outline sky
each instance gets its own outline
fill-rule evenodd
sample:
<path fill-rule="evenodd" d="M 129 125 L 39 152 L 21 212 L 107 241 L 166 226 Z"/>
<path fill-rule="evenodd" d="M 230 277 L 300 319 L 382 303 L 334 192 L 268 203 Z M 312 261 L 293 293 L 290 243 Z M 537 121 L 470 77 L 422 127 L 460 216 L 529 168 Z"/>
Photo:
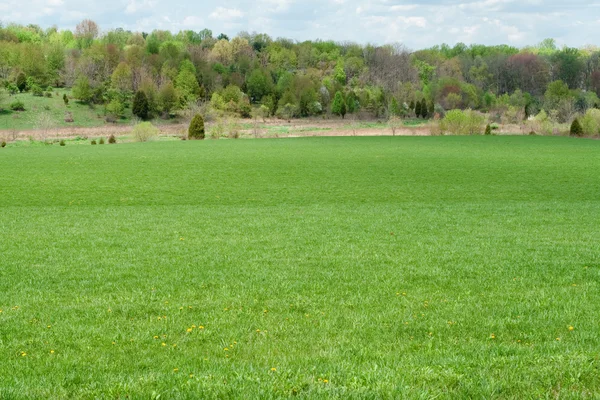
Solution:
<path fill-rule="evenodd" d="M 413 50 L 420 49 L 443 43 L 509 44 L 518 47 L 537 44 L 545 38 L 555 38 L 558 44 L 579 47 L 590 44 L 600 44 L 600 39 L 595 35 L 600 19 L 600 1 L 565 0 L 427 0 L 418 2 L 409 0 L 255 0 L 251 1 L 183 0 L 1 0 L 0 5 L 0 21 L 5 23 L 37 24 L 45 28 L 54 25 L 62 29 L 73 29 L 78 22 L 86 18 L 96 21 L 104 31 L 119 27 L 129 30 L 150 32 L 155 29 L 176 31 L 187 29 L 198 31 L 208 27 L 216 35 L 222 32 L 234 37 L 240 31 L 266 33 L 274 38 L 283 37 L 301 41 L 317 39 L 379 44 L 401 43 Z"/>

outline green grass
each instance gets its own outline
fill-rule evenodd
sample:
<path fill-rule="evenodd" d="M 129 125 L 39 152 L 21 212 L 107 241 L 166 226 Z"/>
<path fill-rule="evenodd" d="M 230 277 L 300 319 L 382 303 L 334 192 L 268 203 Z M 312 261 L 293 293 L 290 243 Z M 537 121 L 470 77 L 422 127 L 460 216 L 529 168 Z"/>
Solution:
<path fill-rule="evenodd" d="M 52 98 L 34 96 L 30 93 L 20 93 L 9 97 L 4 101 L 3 106 L 4 110 L 0 111 L 0 130 L 17 130 L 36 129 L 41 114 L 46 113 L 50 115 L 54 127 L 92 127 L 105 125 L 104 108 L 102 105 L 89 105 L 80 103 L 74 99 L 70 99 L 69 106 L 64 105 L 63 94 L 71 95 L 70 90 L 60 89 L 54 89 L 52 93 Z M 26 110 L 21 112 L 10 110 L 10 104 L 17 100 L 23 101 Z M 118 121 L 118 124 L 129 124 L 132 116 L 131 109 L 125 109 L 125 118 Z M 64 121 L 66 112 L 71 112 L 74 122 L 68 123 Z"/>
<path fill-rule="evenodd" d="M 8 147 L 0 150 L 0 399 L 41 398 L 282 398 L 414 398 L 459 399 L 600 398 L 600 141 L 547 137 L 491 137 L 369 137 L 159 142 L 94 146 Z"/>

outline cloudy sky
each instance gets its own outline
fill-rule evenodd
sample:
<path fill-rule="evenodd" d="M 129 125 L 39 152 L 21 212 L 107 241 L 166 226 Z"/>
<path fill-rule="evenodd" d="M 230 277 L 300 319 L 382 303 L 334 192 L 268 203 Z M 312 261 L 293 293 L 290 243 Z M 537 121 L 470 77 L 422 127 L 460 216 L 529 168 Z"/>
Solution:
<path fill-rule="evenodd" d="M 0 4 L 0 18 L 1 22 L 35 23 L 45 27 L 56 25 L 60 28 L 73 29 L 77 22 L 85 18 L 93 19 L 105 30 L 118 27 L 138 31 L 191 29 L 197 31 L 207 27 L 217 34 L 223 32 L 231 36 L 243 30 L 267 33 L 272 36 L 302 40 L 319 38 L 378 44 L 400 42 L 415 50 L 441 43 L 454 44 L 458 42 L 492 44 L 505 43 L 518 46 L 535 44 L 548 37 L 555 38 L 559 44 L 579 47 L 588 44 L 600 44 L 600 38 L 595 35 L 600 19 L 600 1 L 569 0 L 427 0 L 418 2 L 409 0 L 255 0 L 251 1 L 181 0 L 2 0 Z"/>

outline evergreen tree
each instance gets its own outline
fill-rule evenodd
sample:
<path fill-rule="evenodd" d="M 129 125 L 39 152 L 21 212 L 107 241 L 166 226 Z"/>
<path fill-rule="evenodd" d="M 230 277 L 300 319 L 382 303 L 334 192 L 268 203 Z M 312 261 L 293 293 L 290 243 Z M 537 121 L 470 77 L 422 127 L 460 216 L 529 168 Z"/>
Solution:
<path fill-rule="evenodd" d="M 435 113 L 435 106 L 433 101 L 432 100 L 429 104 L 429 107 L 428 112 L 430 117 L 433 117 Z"/>
<path fill-rule="evenodd" d="M 570 134 L 576 136 L 582 136 L 583 134 L 583 129 L 578 119 L 576 118 L 572 123 L 571 127 L 570 128 Z"/>
<path fill-rule="evenodd" d="M 410 110 L 413 111 L 415 110 L 415 105 L 416 107 L 414 100 L 411 100 L 409 107 Z"/>
<path fill-rule="evenodd" d="M 331 112 L 336 115 L 340 115 L 343 119 L 345 116 L 347 109 L 346 104 L 343 97 L 341 92 L 337 91 L 335 96 L 331 108 Z"/>
<path fill-rule="evenodd" d="M 16 80 L 16 85 L 19 91 L 22 92 L 26 90 L 27 84 L 27 79 L 24 73 L 22 72 L 20 72 L 17 77 Z"/>
<path fill-rule="evenodd" d="M 144 120 L 148 119 L 149 115 L 149 104 L 148 99 L 146 95 L 143 91 L 137 91 L 133 101 L 132 110 L 132 114 Z"/>
<path fill-rule="evenodd" d="M 426 119 L 428 116 L 428 108 L 427 103 L 425 99 L 423 99 L 421 103 L 421 115 L 423 119 Z"/>
<path fill-rule="evenodd" d="M 201 140 L 205 138 L 205 130 L 203 117 L 199 114 L 196 114 L 193 118 L 190 124 L 188 131 L 188 135 L 189 139 L 196 139 Z"/>
<path fill-rule="evenodd" d="M 88 103 L 92 99 L 93 95 L 92 89 L 90 85 L 88 77 L 82 75 L 76 80 L 75 84 L 72 89 L 73 98 L 74 97 L 84 103 Z"/>
<path fill-rule="evenodd" d="M 487 124 L 485 131 L 485 135 L 491 135 L 492 132 L 490 124 Z"/>
<path fill-rule="evenodd" d="M 421 102 L 419 101 L 418 100 L 415 106 L 415 114 L 418 119 L 421 115 Z"/>
<path fill-rule="evenodd" d="M 68 107 L 69 101 L 69 100 L 66 94 L 67 93 L 63 94 L 63 101 L 66 107 L 67 105 Z"/>

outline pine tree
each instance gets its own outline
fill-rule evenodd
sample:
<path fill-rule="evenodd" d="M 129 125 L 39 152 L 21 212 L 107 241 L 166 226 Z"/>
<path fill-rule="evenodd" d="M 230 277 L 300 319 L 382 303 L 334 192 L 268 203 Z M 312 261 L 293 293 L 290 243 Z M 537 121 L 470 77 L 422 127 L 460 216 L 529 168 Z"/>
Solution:
<path fill-rule="evenodd" d="M 66 94 L 67 93 L 63 94 L 63 101 L 66 107 L 67 105 L 68 107 L 69 101 L 69 100 Z"/>
<path fill-rule="evenodd" d="M 491 135 L 492 131 L 491 129 L 491 125 L 489 124 L 487 124 L 485 131 L 485 135 Z"/>
<path fill-rule="evenodd" d="M 149 104 L 148 99 L 146 95 L 143 91 L 137 91 L 133 101 L 132 110 L 133 115 L 138 117 L 143 120 L 148 119 L 149 115 Z"/>
<path fill-rule="evenodd" d="M 421 114 L 421 102 L 419 101 L 418 100 L 415 106 L 415 114 L 417 118 L 419 118 Z"/>
<path fill-rule="evenodd" d="M 423 119 L 426 119 L 428 116 L 428 110 L 427 103 L 425 99 L 423 99 L 421 103 L 421 115 Z"/>
<path fill-rule="evenodd" d="M 415 109 L 415 104 L 414 100 L 411 100 L 409 107 L 411 111 L 414 111 Z"/>
<path fill-rule="evenodd" d="M 573 122 L 570 128 L 570 134 L 576 136 L 582 136 L 583 134 L 583 130 L 581 125 L 577 118 L 573 121 Z"/>
<path fill-rule="evenodd" d="M 199 114 L 196 114 L 193 118 L 190 124 L 188 131 L 188 135 L 189 139 L 196 139 L 201 140 L 205 138 L 205 130 L 203 117 Z"/>
<path fill-rule="evenodd" d="M 340 115 L 343 119 L 345 116 L 347 110 L 346 105 L 346 104 L 342 95 L 341 92 L 337 91 L 335 96 L 331 108 L 331 112 L 336 115 Z"/>

